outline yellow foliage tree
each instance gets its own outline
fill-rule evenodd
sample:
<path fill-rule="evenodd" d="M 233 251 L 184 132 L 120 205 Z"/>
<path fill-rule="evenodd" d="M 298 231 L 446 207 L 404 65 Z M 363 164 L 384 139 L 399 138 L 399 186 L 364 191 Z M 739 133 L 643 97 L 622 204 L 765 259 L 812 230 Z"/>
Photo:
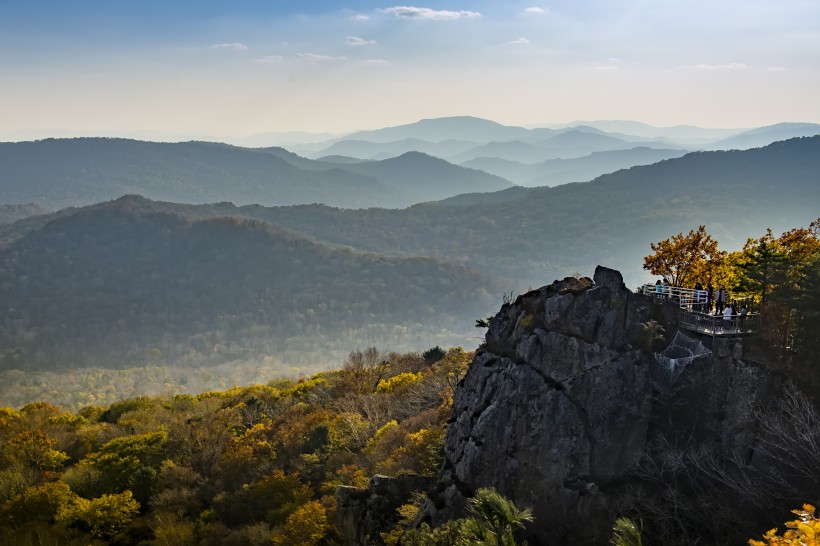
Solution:
<path fill-rule="evenodd" d="M 809 504 L 804 504 L 802 509 L 791 510 L 798 518 L 785 524 L 787 529 L 782 535 L 778 535 L 777 529 L 772 529 L 765 533 L 762 541 L 751 539 L 747 542 L 752 546 L 820 546 L 820 520 L 815 513 L 815 507 Z"/>
<path fill-rule="evenodd" d="M 281 529 L 272 537 L 272 545 L 277 546 L 316 546 L 324 538 L 328 531 L 327 516 L 325 509 L 319 501 L 309 501 L 299 507 L 291 514 L 287 518 Z"/>
<path fill-rule="evenodd" d="M 668 281 L 673 286 L 682 287 L 693 285 L 696 281 L 712 282 L 712 269 L 718 265 L 722 259 L 722 255 L 718 249 L 718 243 L 707 232 L 705 226 L 700 225 L 697 230 L 690 230 L 687 235 L 680 233 L 657 243 L 650 243 L 653 254 L 645 257 L 643 268 L 649 271 L 654 275 L 660 275 Z"/>

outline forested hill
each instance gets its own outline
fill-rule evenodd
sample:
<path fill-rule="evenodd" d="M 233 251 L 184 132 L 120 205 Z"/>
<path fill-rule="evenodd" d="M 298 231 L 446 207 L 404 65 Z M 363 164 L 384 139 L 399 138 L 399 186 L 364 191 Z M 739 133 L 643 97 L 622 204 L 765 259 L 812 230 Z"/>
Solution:
<path fill-rule="evenodd" d="M 302 169 L 268 152 L 204 142 L 163 143 L 103 138 L 77 138 L 73 139 L 50 139 L 34 142 L 0 143 L 0 194 L 4 203 L 34 202 L 53 209 L 77 205 L 86 205 L 119 197 L 124 194 L 137 193 L 156 199 L 192 203 L 230 201 L 240 204 L 260 203 L 282 205 L 317 202 L 346 207 L 390 206 L 397 202 L 406 204 L 408 197 L 372 177 L 339 169 L 319 170 Z"/>
<path fill-rule="evenodd" d="M 231 360 L 259 360 L 269 357 L 314 368 L 337 362 L 352 349 L 374 345 L 417 350 L 434 344 L 463 345 L 474 335 L 473 322 L 497 305 L 502 289 L 486 275 L 428 258 L 389 258 L 329 247 L 258 221 L 234 218 L 199 220 L 140 208 L 145 200 L 125 199 L 61 216 L 0 249 L 0 308 L 5 312 L 0 328 L 1 368 L 37 369 L 76 365 L 124 366 L 150 363 L 215 364 Z"/>
<path fill-rule="evenodd" d="M 507 289 L 539 285 L 603 263 L 621 269 L 630 286 L 642 280 L 640 265 L 651 243 L 704 223 L 725 249 L 739 249 L 749 236 L 759 237 L 769 227 L 776 231 L 807 224 L 816 218 L 820 196 L 820 137 L 787 140 L 753 150 L 690 153 L 683 157 L 601 176 L 593 181 L 548 188 L 519 188 L 418 205 L 402 210 L 347 210 L 317 205 L 266 208 L 258 205 L 238 207 L 228 202 L 197 206 L 155 202 L 137 197 L 121 198 L 119 206 L 196 218 L 232 216 L 263 220 L 325 243 L 394 256 L 428 256 L 473 267 L 508 280 Z M 44 225 L 48 220 L 75 213 L 71 210 L 30 218 L 0 228 L 0 245 L 7 244 Z"/>
<path fill-rule="evenodd" d="M 820 136 L 777 142 L 766 147 L 743 151 L 699 152 L 598 177 L 592 182 L 531 189 L 512 199 L 508 192 L 499 192 L 499 199 L 474 199 L 471 206 L 449 206 L 437 203 L 417 205 L 401 211 L 373 210 L 352 211 L 319 206 L 244 208 L 240 212 L 329 242 L 398 255 L 429 255 L 470 265 L 519 282 L 522 287 L 538 285 L 603 263 L 623 270 L 628 283 L 637 282 L 649 244 L 704 223 L 725 248 L 739 248 L 749 236 L 759 237 L 769 226 L 776 231 L 806 224 L 816 218 L 820 199 Z"/>

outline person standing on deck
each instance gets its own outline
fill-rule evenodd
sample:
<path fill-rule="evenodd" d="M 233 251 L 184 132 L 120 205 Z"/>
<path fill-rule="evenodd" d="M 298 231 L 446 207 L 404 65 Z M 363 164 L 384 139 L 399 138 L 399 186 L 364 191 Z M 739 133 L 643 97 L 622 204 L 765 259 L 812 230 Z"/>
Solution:
<path fill-rule="evenodd" d="M 727 305 L 723 313 L 723 323 L 724 331 L 728 331 L 731 329 L 732 323 L 733 309 L 731 305 Z"/>
<path fill-rule="evenodd" d="M 716 314 L 719 315 L 724 312 L 724 304 L 726 296 L 725 288 L 722 285 L 718 290 L 715 295 L 715 304 Z"/>
<path fill-rule="evenodd" d="M 706 308 L 704 312 L 711 313 L 712 309 L 712 306 L 714 298 L 714 289 L 710 282 L 707 287 L 707 291 L 706 296 L 707 297 L 706 304 Z"/>

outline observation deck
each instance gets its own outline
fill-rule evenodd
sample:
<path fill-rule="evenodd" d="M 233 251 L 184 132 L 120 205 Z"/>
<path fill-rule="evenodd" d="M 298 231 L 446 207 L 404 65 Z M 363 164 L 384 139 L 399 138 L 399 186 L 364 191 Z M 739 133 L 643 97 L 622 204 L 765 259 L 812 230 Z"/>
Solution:
<path fill-rule="evenodd" d="M 749 313 L 744 316 L 735 314 L 727 318 L 722 314 L 711 314 L 707 308 L 707 291 L 664 285 L 646 284 L 641 287 L 641 292 L 645 295 L 652 296 L 658 299 L 669 300 L 679 305 L 679 324 L 680 328 L 714 337 L 736 337 L 751 334 L 757 331 L 759 322 L 759 313 Z M 731 301 L 730 293 L 726 292 L 726 301 Z"/>

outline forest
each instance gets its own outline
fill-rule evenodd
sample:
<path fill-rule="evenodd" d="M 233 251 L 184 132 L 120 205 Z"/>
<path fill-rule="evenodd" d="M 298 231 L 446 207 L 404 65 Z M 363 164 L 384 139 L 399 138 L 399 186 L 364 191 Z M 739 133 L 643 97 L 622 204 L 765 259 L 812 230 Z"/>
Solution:
<path fill-rule="evenodd" d="M 276 380 L 266 384 L 188 395 L 131 398 L 104 406 L 89 406 L 74 414 L 46 402 L 0 410 L 0 542 L 7 544 L 117 545 L 250 545 L 338 544 L 339 537 L 335 522 L 334 492 L 337 485 L 364 486 L 373 473 L 434 475 L 441 463 L 443 439 L 455 385 L 464 374 L 472 355 L 458 348 L 445 351 L 436 347 L 422 353 L 382 353 L 373 348 L 351 353 L 341 369 L 298 380 Z"/>
<path fill-rule="evenodd" d="M 151 365 L 216 366 L 233 360 L 262 365 L 274 359 L 313 372 L 341 359 L 353 348 L 375 345 L 401 350 L 418 350 L 426 344 L 461 345 L 472 332 L 472 318 L 488 311 L 500 290 L 498 281 L 474 270 L 428 258 L 391 258 L 324 245 L 257 220 L 234 218 L 189 219 L 178 215 L 132 209 L 127 199 L 106 207 L 87 209 L 55 220 L 0 249 L 0 306 L 8 311 L 0 322 L 0 368 L 32 371 L 90 367 L 120 368 Z"/>

